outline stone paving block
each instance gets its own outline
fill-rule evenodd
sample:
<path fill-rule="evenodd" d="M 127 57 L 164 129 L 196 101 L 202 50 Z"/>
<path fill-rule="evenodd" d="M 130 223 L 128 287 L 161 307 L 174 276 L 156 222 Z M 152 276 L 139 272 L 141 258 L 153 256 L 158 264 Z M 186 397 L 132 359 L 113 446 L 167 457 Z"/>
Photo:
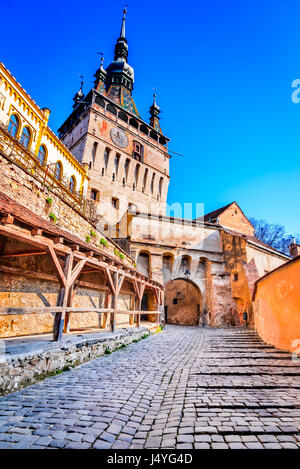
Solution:
<path fill-rule="evenodd" d="M 229 449 L 229 448 L 228 444 L 224 443 L 217 442 L 213 442 L 211 445 L 211 448 L 214 449 Z M 199 444 L 198 442 L 197 446 Z M 195 446 L 196 448 L 196 445 Z"/>
<path fill-rule="evenodd" d="M 195 427 L 195 433 L 198 434 L 214 434 L 218 433 L 216 427 L 202 426 L 199 426 Z"/>
<path fill-rule="evenodd" d="M 35 445 L 40 446 L 45 446 L 47 447 L 52 440 L 53 439 L 49 436 L 45 436 L 47 437 L 41 437 L 37 439 L 34 443 Z"/>
<path fill-rule="evenodd" d="M 242 440 L 241 436 L 237 435 L 226 435 L 224 438 L 226 442 L 241 442 Z"/>
<path fill-rule="evenodd" d="M 72 441 L 72 442 L 69 441 L 64 448 L 65 449 L 88 449 L 92 446 L 88 443 L 85 443 Z"/>
<path fill-rule="evenodd" d="M 146 440 L 145 447 L 146 448 L 159 448 L 162 438 L 158 437 L 150 437 Z"/>
<path fill-rule="evenodd" d="M 266 443 L 278 443 L 278 440 L 276 436 L 272 435 L 259 435 L 258 438 L 261 442 Z"/>
<path fill-rule="evenodd" d="M 111 448 L 112 444 L 112 443 L 105 441 L 101 440 L 97 440 L 93 445 L 93 448 L 96 449 L 107 449 Z"/>
<path fill-rule="evenodd" d="M 65 446 L 68 442 L 69 441 L 63 440 L 54 440 L 56 439 L 52 440 L 51 441 L 49 444 L 50 447 L 60 448 L 64 448 Z"/>
<path fill-rule="evenodd" d="M 177 438 L 177 443 L 193 443 L 194 441 L 194 436 L 192 435 L 178 435 Z"/>
<path fill-rule="evenodd" d="M 176 448 L 177 449 L 193 449 L 193 445 L 190 443 L 177 443 Z"/>
<path fill-rule="evenodd" d="M 197 449 L 210 449 L 210 445 L 207 443 L 195 443 L 194 448 Z"/>
<path fill-rule="evenodd" d="M 282 444 L 278 443 L 264 443 L 264 448 L 267 449 L 283 449 Z"/>
<path fill-rule="evenodd" d="M 264 447 L 261 443 L 257 442 L 244 442 L 245 446 L 249 449 L 255 449 L 253 450 L 260 449 L 264 449 Z"/>
<path fill-rule="evenodd" d="M 235 442 L 231 442 L 230 444 L 229 442 L 229 448 L 232 449 L 246 449 L 246 446 L 242 443 Z"/>

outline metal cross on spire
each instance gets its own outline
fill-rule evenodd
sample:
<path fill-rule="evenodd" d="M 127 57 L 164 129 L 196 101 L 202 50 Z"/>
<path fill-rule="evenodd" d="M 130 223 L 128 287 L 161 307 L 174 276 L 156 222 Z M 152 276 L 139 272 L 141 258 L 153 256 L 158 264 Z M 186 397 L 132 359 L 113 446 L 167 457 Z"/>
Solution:
<path fill-rule="evenodd" d="M 121 29 L 120 38 L 125 38 L 125 26 L 126 18 L 127 8 L 128 4 L 127 3 L 124 7 L 123 14 L 122 24 Z"/>

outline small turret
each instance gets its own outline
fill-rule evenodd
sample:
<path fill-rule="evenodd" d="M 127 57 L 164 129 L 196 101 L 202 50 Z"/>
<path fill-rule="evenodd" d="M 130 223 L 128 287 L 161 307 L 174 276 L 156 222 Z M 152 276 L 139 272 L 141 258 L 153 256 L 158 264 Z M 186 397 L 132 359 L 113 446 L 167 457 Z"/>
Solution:
<path fill-rule="evenodd" d="M 104 94 L 105 92 L 105 84 L 107 73 L 105 69 L 103 68 L 104 58 L 101 52 L 98 54 L 102 55 L 101 59 L 101 63 L 99 68 L 96 72 L 94 76 L 95 76 L 95 80 L 94 85 L 96 90 L 101 93 Z"/>
<path fill-rule="evenodd" d="M 160 112 L 161 112 L 159 107 L 156 102 L 156 95 L 154 92 L 153 97 L 153 103 L 151 107 L 149 112 L 150 114 L 150 125 L 156 130 L 160 132 L 161 132 L 161 128 L 159 122 L 160 117 L 159 116 Z"/>
<path fill-rule="evenodd" d="M 75 95 L 73 99 L 74 103 L 73 105 L 73 109 L 78 106 L 78 105 L 83 99 L 84 98 L 84 94 L 82 90 L 84 83 L 82 79 L 80 88 L 79 90 Z M 81 78 L 83 78 L 82 76 Z"/>

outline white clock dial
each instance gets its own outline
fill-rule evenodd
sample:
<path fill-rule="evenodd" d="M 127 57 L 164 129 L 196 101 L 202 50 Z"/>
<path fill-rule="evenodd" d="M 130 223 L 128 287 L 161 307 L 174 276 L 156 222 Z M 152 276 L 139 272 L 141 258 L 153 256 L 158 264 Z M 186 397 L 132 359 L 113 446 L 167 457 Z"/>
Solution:
<path fill-rule="evenodd" d="M 112 128 L 110 132 L 110 136 L 112 140 L 115 144 L 116 145 L 121 148 L 125 148 L 127 147 L 129 143 L 126 133 L 122 130 L 116 127 L 117 128 Z"/>

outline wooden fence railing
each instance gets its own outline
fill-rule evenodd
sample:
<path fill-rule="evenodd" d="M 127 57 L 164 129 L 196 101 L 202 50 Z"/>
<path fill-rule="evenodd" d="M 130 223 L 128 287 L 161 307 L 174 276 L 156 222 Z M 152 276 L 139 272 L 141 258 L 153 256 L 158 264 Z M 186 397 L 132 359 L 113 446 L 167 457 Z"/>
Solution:
<path fill-rule="evenodd" d="M 136 320 L 136 326 L 139 327 L 140 325 L 140 319 L 141 315 L 149 314 L 157 316 L 156 320 L 156 324 L 159 325 L 161 317 L 161 311 L 140 311 L 122 310 L 107 308 L 95 308 L 69 307 L 51 306 L 49 307 L 43 307 L 39 308 L 33 307 L 26 307 L 22 308 L 18 307 L 0 307 L 0 316 L 11 316 L 15 315 L 17 316 L 30 314 L 51 314 L 62 313 L 64 312 L 70 314 L 86 313 L 90 313 L 105 314 L 104 329 L 106 329 L 107 324 L 107 320 L 108 314 L 112 315 L 114 320 L 116 315 L 129 315 L 129 325 L 133 325 L 135 316 Z M 110 325 L 115 324 L 115 321 L 110 321 Z M 65 331 L 69 333 L 69 330 Z M 55 315 L 54 318 L 55 321 Z"/>

